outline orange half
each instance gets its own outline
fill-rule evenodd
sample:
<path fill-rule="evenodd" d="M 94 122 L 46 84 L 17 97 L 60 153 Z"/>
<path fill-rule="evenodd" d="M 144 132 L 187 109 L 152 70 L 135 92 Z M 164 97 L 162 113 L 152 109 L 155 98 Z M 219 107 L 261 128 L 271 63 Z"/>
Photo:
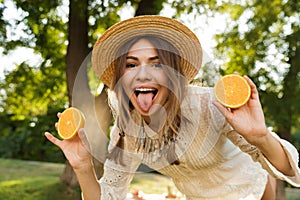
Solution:
<path fill-rule="evenodd" d="M 72 138 L 78 133 L 79 129 L 84 127 L 85 122 L 85 118 L 83 114 L 79 109 L 73 107 L 69 107 L 71 108 L 66 109 L 61 115 L 58 121 L 58 126 L 57 128 L 59 136 L 63 139 L 70 139 Z"/>
<path fill-rule="evenodd" d="M 239 75 L 235 74 L 230 74 L 232 75 L 227 75 L 222 77 L 216 84 L 214 90 L 215 96 L 217 100 L 218 101 L 225 106 L 229 108 L 237 108 L 243 106 L 249 100 L 251 93 L 251 89 L 246 79 L 243 77 Z"/>

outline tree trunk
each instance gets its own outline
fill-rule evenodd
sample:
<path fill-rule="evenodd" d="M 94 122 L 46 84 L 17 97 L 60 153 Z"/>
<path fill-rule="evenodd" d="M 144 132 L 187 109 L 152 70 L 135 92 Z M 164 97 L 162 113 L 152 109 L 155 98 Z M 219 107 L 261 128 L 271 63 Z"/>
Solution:
<path fill-rule="evenodd" d="M 112 119 L 112 116 L 107 101 L 106 87 L 98 97 L 94 97 L 90 92 L 87 75 L 87 64 L 90 59 L 85 59 L 88 54 L 88 0 L 70 0 L 69 10 L 70 8 L 69 17 L 69 34 L 68 38 L 69 43 L 67 51 L 66 67 L 67 79 L 67 87 L 70 106 L 74 106 L 80 109 L 85 114 L 86 118 L 85 130 L 88 137 L 88 142 L 91 147 L 91 154 L 93 155 L 95 168 L 98 178 L 102 176 L 103 172 L 103 163 L 105 158 L 107 146 L 107 132 Z M 158 14 L 162 8 L 163 1 L 158 0 L 154 1 L 150 0 L 142 0 L 138 5 L 136 15 L 154 14 Z M 69 185 L 74 186 L 79 185 L 75 173 L 67 161 L 66 166 L 61 178 L 62 181 Z M 150 10 L 148 6 L 152 7 Z"/>
<path fill-rule="evenodd" d="M 88 0 L 70 0 L 69 8 L 68 39 L 69 44 L 68 44 L 66 60 L 66 66 L 67 88 L 69 100 L 69 105 L 72 106 L 73 87 L 76 79 L 77 73 L 84 59 L 87 55 L 89 50 L 88 47 L 88 19 L 87 12 Z M 78 182 L 75 173 L 67 161 L 66 166 L 64 171 L 60 179 L 65 183 L 71 186 L 77 186 Z"/>
<path fill-rule="evenodd" d="M 70 0 L 69 10 L 68 37 L 68 42 L 69 42 L 67 50 L 66 63 L 66 67 L 67 85 L 69 101 L 70 105 L 72 105 L 73 88 L 76 78 L 77 74 L 82 63 L 89 52 L 88 43 L 88 0 Z"/>
<path fill-rule="evenodd" d="M 64 171 L 60 178 L 61 181 L 72 187 L 74 187 L 79 185 L 78 182 L 77 178 L 73 170 L 68 161 L 66 161 Z"/>
<path fill-rule="evenodd" d="M 276 200 L 284 200 L 286 199 L 285 186 L 285 182 L 280 180 L 276 180 Z"/>
<path fill-rule="evenodd" d="M 103 165 L 106 153 L 107 145 L 107 134 L 112 120 L 112 116 L 108 105 L 107 98 L 106 88 L 104 88 L 100 95 L 96 97 L 91 93 L 88 82 L 87 71 L 87 67 L 90 63 L 90 57 L 88 45 L 88 16 L 87 12 L 88 1 L 71 0 L 70 3 L 69 26 L 69 43 L 67 53 L 67 83 L 69 99 L 69 104 L 80 109 L 84 114 L 86 118 L 85 131 L 87 135 L 88 141 L 82 141 L 90 146 L 96 173 L 99 179 L 103 173 Z M 71 186 L 78 186 L 78 182 L 75 173 L 67 161 L 66 166 L 61 178 L 62 181 Z"/>

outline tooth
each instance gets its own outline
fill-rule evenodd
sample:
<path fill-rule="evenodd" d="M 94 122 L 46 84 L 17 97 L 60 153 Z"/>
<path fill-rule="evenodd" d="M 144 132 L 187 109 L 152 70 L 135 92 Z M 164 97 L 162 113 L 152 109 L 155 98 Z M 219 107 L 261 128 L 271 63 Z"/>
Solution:
<path fill-rule="evenodd" d="M 135 91 L 144 92 L 148 92 L 155 91 L 155 89 L 151 88 L 136 88 Z"/>

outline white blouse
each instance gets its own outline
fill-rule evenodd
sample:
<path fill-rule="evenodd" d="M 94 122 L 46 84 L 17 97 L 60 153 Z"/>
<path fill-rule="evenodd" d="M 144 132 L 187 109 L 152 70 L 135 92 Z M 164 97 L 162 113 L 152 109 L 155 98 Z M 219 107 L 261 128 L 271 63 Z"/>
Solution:
<path fill-rule="evenodd" d="M 214 97 L 212 88 L 207 88 L 195 86 L 189 86 L 186 96 L 182 103 L 181 108 L 182 114 L 186 119 L 182 119 L 180 128 L 175 146 L 175 150 L 180 162 L 180 165 L 169 165 L 164 151 L 160 150 L 150 152 L 140 152 L 136 150 L 135 143 L 131 142 L 130 138 L 140 134 L 141 125 L 129 124 L 125 139 L 125 149 L 123 152 L 123 161 L 125 165 L 121 165 L 111 160 L 106 160 L 104 167 L 104 175 L 99 181 L 101 188 L 101 200 L 124 200 L 126 196 L 128 188 L 136 170 L 141 163 L 143 163 L 165 175 L 171 177 L 179 191 L 186 195 L 187 199 L 195 200 L 206 199 L 216 200 L 220 199 L 224 200 L 241 199 L 260 199 L 264 192 L 268 174 L 285 181 L 297 187 L 300 187 L 300 170 L 298 166 L 299 158 L 298 152 L 292 144 L 280 138 L 274 133 L 272 134 L 282 145 L 289 159 L 291 165 L 296 175 L 291 177 L 285 175 L 280 172 L 273 166 L 268 161 L 256 147 L 248 143 L 244 138 L 231 128 L 223 116 L 211 102 Z M 109 147 L 109 152 L 116 143 L 119 137 L 119 130 L 115 125 L 111 132 L 111 139 Z M 148 142 L 158 138 L 157 134 L 145 124 L 144 132 L 149 139 Z"/>

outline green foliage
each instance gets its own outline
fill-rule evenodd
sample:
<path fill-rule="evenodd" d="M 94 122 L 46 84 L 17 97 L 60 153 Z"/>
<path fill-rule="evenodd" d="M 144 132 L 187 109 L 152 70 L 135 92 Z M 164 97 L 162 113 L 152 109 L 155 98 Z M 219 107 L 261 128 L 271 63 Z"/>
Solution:
<path fill-rule="evenodd" d="M 61 16 L 57 16 L 57 6 L 61 5 L 61 1 L 55 1 L 47 0 L 49 1 L 32 0 L 28 1 L 20 0 L 13 0 L 14 3 L 18 11 L 22 13 L 20 16 L 16 17 L 12 20 L 7 22 L 0 27 L 4 28 L 8 28 L 12 30 L 19 28 L 24 33 L 20 33 L 13 38 L 8 35 L 4 32 L 0 33 L 3 39 L 0 41 L 5 41 L 2 46 L 7 52 L 16 48 L 16 46 L 22 46 L 29 47 L 35 49 L 35 51 L 40 53 L 45 59 L 53 58 L 67 49 L 64 43 L 66 40 L 66 36 L 67 24 L 62 20 Z M 61 51 L 56 51 L 61 48 Z M 4 6 L 4 2 L 2 5 Z M 47 47 L 49 48 L 42 48 Z"/>
<path fill-rule="evenodd" d="M 214 12 L 212 12 L 216 7 L 218 5 L 218 1 L 214 0 L 174 0 L 176 1 L 172 1 L 171 5 L 176 11 L 176 13 L 174 17 L 178 18 L 183 14 L 191 14 L 196 15 L 203 14 L 207 15 L 212 16 L 216 13 Z"/>
<path fill-rule="evenodd" d="M 0 124 L 3 128 L 1 133 L 0 142 L 0 154 L 2 158 L 11 158 L 31 160 L 36 160 L 58 162 L 64 162 L 64 157 L 61 151 L 59 151 L 57 147 L 53 145 L 44 137 L 44 133 L 46 130 L 51 132 L 56 135 L 57 135 L 56 131 L 54 127 L 54 122 L 57 121 L 56 115 L 57 109 L 53 110 L 49 109 L 45 115 L 39 115 L 31 119 L 18 119 L 5 113 L 0 113 Z"/>
<path fill-rule="evenodd" d="M 299 20 L 294 20 L 299 17 L 298 11 L 299 11 L 300 2 L 276 0 L 269 0 L 259 1 L 253 0 L 244 2 L 242 5 L 234 2 L 229 2 L 219 7 L 218 10 L 225 14 L 229 14 L 230 20 L 228 20 L 227 30 L 223 33 L 216 35 L 217 47 L 216 45 L 217 53 L 220 58 L 227 58 L 222 69 L 223 74 L 231 73 L 237 71 L 242 74 L 246 74 L 250 75 L 257 85 L 260 91 L 262 103 L 269 123 L 287 139 L 292 132 L 292 128 L 300 129 L 298 121 L 300 112 L 299 101 L 299 88 L 300 84 L 299 71 L 300 58 L 295 56 L 300 54 L 300 46 L 299 42 L 300 37 L 299 30 Z"/>
<path fill-rule="evenodd" d="M 0 46 L 3 46 L 5 42 L 7 31 L 6 27 L 8 23 L 3 19 L 3 15 L 5 7 L 2 0 L 1 2 L 0 0 Z"/>
<path fill-rule="evenodd" d="M 88 36 L 89 34 L 90 47 L 92 47 L 98 37 L 108 28 L 119 21 L 120 21 L 120 17 L 118 13 L 125 2 L 126 1 L 108 1 L 107 4 L 101 1 L 101 3 L 95 1 L 91 1 L 88 7 L 89 21 L 89 30 Z"/>
<path fill-rule="evenodd" d="M 300 129 L 296 130 L 295 130 L 291 136 L 291 140 L 292 140 L 295 147 L 300 151 Z"/>
<path fill-rule="evenodd" d="M 64 108 L 67 102 L 66 87 L 66 83 L 60 70 L 53 67 L 37 68 L 30 67 L 26 63 L 22 63 L 14 70 L 6 74 L 5 80 L 0 83 L 1 89 L 0 97 L 2 100 L 0 107 L 0 123 L 3 128 L 0 137 L 0 153 L 1 157 L 10 158 L 15 158 L 33 160 L 45 160 L 60 162 L 64 160 L 62 153 L 50 143 L 46 139 L 42 134 L 47 130 L 55 133 L 54 124 L 57 120 L 56 113 Z"/>
<path fill-rule="evenodd" d="M 64 105 L 67 99 L 65 97 L 66 94 L 64 77 L 61 77 L 60 71 L 57 69 L 51 68 L 51 70 L 46 68 L 42 71 L 38 68 L 33 68 L 29 66 L 25 63 L 18 66 L 12 71 L 6 75 L 5 80 L 1 85 L 1 88 L 5 91 L 2 95 L 3 100 L 4 104 L 3 107 L 7 114 L 11 114 L 13 118 L 22 119 L 31 118 L 35 117 L 40 114 L 45 114 L 50 103 L 56 104 L 56 106 L 60 106 Z"/>
<path fill-rule="evenodd" d="M 59 150 L 46 140 L 43 134 L 46 130 L 54 132 L 54 124 L 57 120 L 56 113 L 61 110 L 66 106 L 68 101 L 66 88 L 65 65 L 67 27 L 63 14 L 58 14 L 63 1 L 54 1 L 50 0 L 46 1 L 34 0 L 27 1 L 19 0 L 15 0 L 14 3 L 21 15 L 9 21 L 0 21 L 0 28 L 7 30 L 18 29 L 15 27 L 22 27 L 22 32 L 11 38 L 5 31 L 0 33 L 0 42 L 6 53 L 20 46 L 24 47 L 31 48 L 43 58 L 42 62 L 36 66 L 30 66 L 26 62 L 22 63 L 13 70 L 5 73 L 5 79 L 0 83 L 1 89 L 0 96 L 1 102 L 0 107 L 1 127 L 3 127 L 3 134 L 0 135 L 0 153 L 1 157 L 5 157 L 36 160 L 43 160 L 47 159 L 52 161 L 61 162 L 65 159 Z M 0 8 L 6 9 L 4 6 L 7 1 L 0 3 Z"/>
<path fill-rule="evenodd" d="M 8 157 L 26 159 L 41 160 L 48 159 L 52 161 L 62 161 L 62 155 L 60 151 L 49 142 L 46 141 L 43 135 L 44 131 L 48 130 L 54 132 L 54 125 L 57 111 L 63 110 L 68 105 L 66 75 L 65 76 L 66 66 L 65 60 L 66 58 L 68 41 L 68 11 L 66 8 L 66 1 L 58 0 L 48 0 L 44 1 L 38 0 L 5 0 L 0 2 L 0 42 L 5 54 L 19 47 L 31 48 L 42 57 L 41 63 L 36 66 L 31 66 L 25 62 L 19 65 L 13 70 L 6 73 L 4 80 L 0 82 L 1 89 L 0 94 L 0 116 L 3 120 L 0 122 L 3 128 L 3 134 L 0 135 L 0 153 L 1 157 Z M 137 8 L 140 3 L 146 1 L 138 1 L 134 0 L 130 1 L 89 1 L 88 10 L 86 11 L 88 14 L 89 27 L 87 31 L 89 38 L 88 48 L 92 48 L 95 41 L 106 29 L 120 20 L 119 12 L 125 4 Z M 13 3 L 16 9 L 17 15 L 8 20 L 4 18 L 3 14 L 8 3 Z M 90 85 L 96 85 L 92 90 L 100 84 L 95 79 L 93 74 L 89 74 L 90 80 Z M 163 0 L 158 0 L 154 2 L 157 9 L 161 9 Z M 13 30 L 21 30 L 14 34 Z M 78 14 L 83 12 L 73 12 Z"/>

